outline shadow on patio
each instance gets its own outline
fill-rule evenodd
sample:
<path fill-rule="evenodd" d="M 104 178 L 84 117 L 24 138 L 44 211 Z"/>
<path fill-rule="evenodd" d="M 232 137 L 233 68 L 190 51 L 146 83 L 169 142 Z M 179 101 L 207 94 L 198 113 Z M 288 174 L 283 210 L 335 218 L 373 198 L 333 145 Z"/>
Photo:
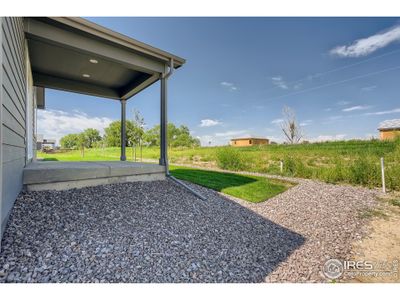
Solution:
<path fill-rule="evenodd" d="M 201 189 L 208 199 L 204 202 L 167 180 L 108 185 L 63 191 L 50 191 L 23 193 L 17 200 L 2 242 L 3 251 L 0 256 L 0 281 L 11 282 L 163 282 L 260 282 L 306 240 L 302 236 L 268 220 L 211 190 Z"/>

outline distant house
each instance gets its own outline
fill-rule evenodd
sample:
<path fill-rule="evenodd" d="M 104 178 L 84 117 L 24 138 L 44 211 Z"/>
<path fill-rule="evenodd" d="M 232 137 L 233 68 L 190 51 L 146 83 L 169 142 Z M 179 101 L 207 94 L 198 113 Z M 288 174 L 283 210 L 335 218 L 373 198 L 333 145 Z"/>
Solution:
<path fill-rule="evenodd" d="M 44 139 L 43 136 L 44 135 L 38 134 L 36 139 L 36 143 L 37 147 L 35 148 L 38 150 L 42 150 L 46 148 L 49 149 L 55 149 L 56 140 L 54 139 Z"/>
<path fill-rule="evenodd" d="M 269 140 L 265 138 L 258 138 L 249 137 L 245 138 L 235 138 L 230 140 L 230 145 L 236 147 L 240 147 L 258 145 L 264 145 L 269 144 Z"/>
<path fill-rule="evenodd" d="M 400 137 L 400 119 L 391 119 L 393 120 L 388 120 L 381 122 L 378 129 L 380 132 L 380 139 L 383 140 L 392 140 L 396 138 L 396 137 Z"/>

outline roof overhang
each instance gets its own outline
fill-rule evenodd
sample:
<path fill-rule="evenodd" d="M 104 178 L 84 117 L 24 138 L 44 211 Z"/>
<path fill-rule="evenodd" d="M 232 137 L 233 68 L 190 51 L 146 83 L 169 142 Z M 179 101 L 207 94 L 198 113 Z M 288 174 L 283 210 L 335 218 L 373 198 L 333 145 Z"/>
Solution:
<path fill-rule="evenodd" d="M 185 60 L 179 57 L 135 40 L 83 19 L 79 18 L 59 17 L 33 18 L 29 17 L 24 19 L 24 29 L 27 41 L 34 85 L 40 87 L 56 89 L 114 99 L 127 99 L 131 97 L 160 79 L 160 75 L 168 70 L 168 67 L 173 60 L 173 67 L 178 68 L 184 64 Z"/>
<path fill-rule="evenodd" d="M 246 140 L 269 140 L 268 138 L 252 137 L 246 137 L 244 138 L 232 138 L 231 141 Z"/>
<path fill-rule="evenodd" d="M 379 131 L 400 131 L 400 127 L 395 127 L 393 128 L 378 128 Z"/>

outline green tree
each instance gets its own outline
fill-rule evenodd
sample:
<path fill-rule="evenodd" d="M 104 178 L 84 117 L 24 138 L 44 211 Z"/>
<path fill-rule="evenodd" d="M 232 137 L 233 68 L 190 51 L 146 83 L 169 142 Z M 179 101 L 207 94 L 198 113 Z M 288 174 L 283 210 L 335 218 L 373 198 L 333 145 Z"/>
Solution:
<path fill-rule="evenodd" d="M 191 136 L 189 128 L 184 125 L 179 126 L 181 127 L 177 127 L 172 123 L 168 123 L 168 147 L 195 147 L 200 146 L 200 142 L 198 139 Z M 144 137 L 147 144 L 151 146 L 160 146 L 160 127 L 161 126 L 157 125 L 145 132 Z"/>
<path fill-rule="evenodd" d="M 190 131 L 188 127 L 184 125 L 179 126 L 181 127 L 176 127 L 172 124 L 169 124 L 168 129 L 169 143 L 169 147 L 195 147 L 200 146 L 200 142 L 198 139 L 191 136 Z"/>
<path fill-rule="evenodd" d="M 114 121 L 106 128 L 105 129 L 105 137 L 104 135 L 105 142 L 108 147 L 119 147 L 121 143 L 121 122 L 119 121 Z M 132 121 L 128 120 L 126 122 L 126 146 L 127 146 L 135 140 L 135 127 Z"/>
<path fill-rule="evenodd" d="M 140 156 L 142 160 L 142 149 L 144 134 L 144 128 L 145 124 L 143 116 L 142 116 L 138 110 L 134 109 L 133 114 L 133 126 L 134 126 L 133 130 L 133 134 L 132 138 L 133 138 L 130 142 L 129 140 L 131 147 L 132 145 L 132 155 L 135 162 L 136 160 L 137 146 L 139 146 L 140 150 Z"/>
<path fill-rule="evenodd" d="M 85 148 L 89 147 L 90 142 L 87 136 L 83 131 L 82 133 L 78 134 L 77 135 L 77 144 L 79 148 L 81 151 L 81 156 L 84 157 L 84 152 Z"/>
<path fill-rule="evenodd" d="M 151 146 L 159 146 L 160 144 L 160 127 L 159 125 L 155 125 L 154 127 L 144 132 L 143 139 L 146 145 Z"/>
<path fill-rule="evenodd" d="M 87 147 L 90 148 L 94 147 L 96 144 L 96 142 L 98 142 L 102 139 L 98 130 L 93 128 L 88 128 L 84 130 L 83 133 L 86 137 L 87 143 Z"/>
<path fill-rule="evenodd" d="M 61 138 L 60 143 L 62 148 L 67 149 L 76 149 L 78 146 L 78 134 L 67 134 L 67 135 Z"/>
<path fill-rule="evenodd" d="M 130 145 L 140 145 L 141 142 L 143 138 L 144 132 L 144 125 L 145 127 L 144 119 L 138 110 L 135 109 L 133 113 L 134 115 L 132 122 L 131 120 L 132 126 L 132 134 L 129 138 L 129 141 L 128 141 Z"/>

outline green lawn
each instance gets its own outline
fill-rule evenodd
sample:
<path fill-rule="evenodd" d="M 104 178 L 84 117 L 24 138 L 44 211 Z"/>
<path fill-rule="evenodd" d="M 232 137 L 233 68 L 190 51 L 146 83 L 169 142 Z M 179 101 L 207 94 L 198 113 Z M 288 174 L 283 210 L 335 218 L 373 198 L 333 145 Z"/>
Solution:
<path fill-rule="evenodd" d="M 54 161 L 54 160 L 61 161 L 115 161 L 120 160 L 120 147 L 107 147 L 105 148 L 97 148 L 85 149 L 83 157 L 80 150 L 61 150 L 54 153 L 45 153 L 38 151 L 37 154 L 38 158 L 42 158 L 43 160 Z M 159 149 L 155 147 L 143 147 L 142 155 L 143 159 L 152 159 L 157 160 L 159 157 Z M 126 152 L 127 160 L 132 161 L 134 160 L 134 153 L 130 147 L 127 147 Z M 136 161 L 140 161 L 140 152 L 141 151 L 137 150 L 136 157 Z"/>
<path fill-rule="evenodd" d="M 292 185 L 288 183 L 276 180 L 273 180 L 262 177 L 244 175 L 212 171 L 175 166 L 170 166 L 170 173 L 174 176 L 179 179 L 188 181 L 232 196 L 256 203 L 264 201 L 285 191 Z"/>

